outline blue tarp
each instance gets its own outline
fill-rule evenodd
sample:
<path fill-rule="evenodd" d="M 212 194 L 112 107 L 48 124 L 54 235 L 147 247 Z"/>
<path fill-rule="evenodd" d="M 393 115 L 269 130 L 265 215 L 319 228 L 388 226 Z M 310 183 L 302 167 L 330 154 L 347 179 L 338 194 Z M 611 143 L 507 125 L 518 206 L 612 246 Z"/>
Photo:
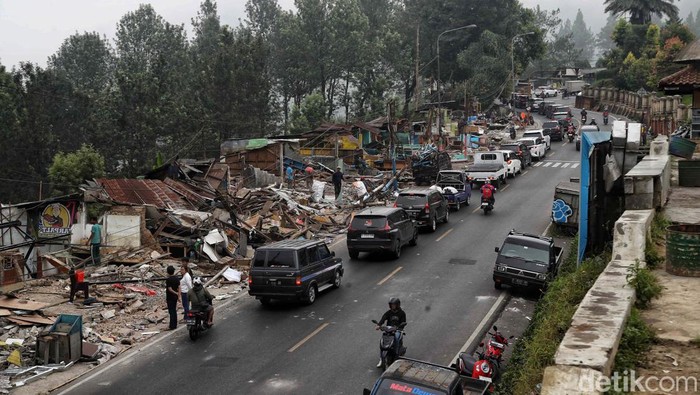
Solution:
<path fill-rule="evenodd" d="M 582 261 L 585 253 L 587 244 L 589 212 L 590 186 L 591 182 L 590 177 L 591 173 L 590 168 L 590 156 L 592 153 L 592 149 L 596 144 L 608 142 L 612 139 L 612 132 L 584 132 L 581 139 L 581 165 L 580 184 L 581 186 L 579 198 L 579 228 L 578 235 L 579 239 L 578 244 L 578 264 Z"/>

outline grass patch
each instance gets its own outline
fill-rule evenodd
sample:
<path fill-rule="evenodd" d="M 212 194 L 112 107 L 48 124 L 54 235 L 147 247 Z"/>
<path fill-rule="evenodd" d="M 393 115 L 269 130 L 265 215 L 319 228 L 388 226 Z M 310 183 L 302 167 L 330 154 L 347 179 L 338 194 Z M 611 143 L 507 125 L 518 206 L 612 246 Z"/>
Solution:
<path fill-rule="evenodd" d="M 637 308 L 644 309 L 649 307 L 653 299 L 657 298 L 660 296 L 663 289 L 659 282 L 658 278 L 653 274 L 649 268 L 642 268 L 638 261 L 634 266 L 629 269 L 629 273 L 627 275 L 627 281 L 636 290 L 636 300 L 635 304 Z"/>
<path fill-rule="evenodd" d="M 506 370 L 497 388 L 498 394 L 526 394 L 531 393 L 537 384 L 541 382 L 544 370 L 548 366 L 552 364 L 554 355 L 570 324 L 578 305 L 610 260 L 609 253 L 585 260 L 576 268 L 575 255 L 570 253 L 563 264 L 562 270 L 557 278 L 551 283 L 547 292 L 537 304 L 532 320 L 522 337 L 515 345 L 508 365 L 514 367 Z"/>
<path fill-rule="evenodd" d="M 648 268 L 653 269 L 659 268 L 664 262 L 665 258 L 659 254 L 656 244 L 651 237 L 647 237 L 645 245 L 645 260 Z"/>
<path fill-rule="evenodd" d="M 629 371 L 645 365 L 646 361 L 646 356 L 656 338 L 653 330 L 642 320 L 640 312 L 637 308 L 632 308 L 631 313 L 623 332 L 617 354 L 616 355 L 613 367 L 613 372 L 618 372 L 618 375 L 622 377 L 625 371 Z M 621 394 L 625 392 L 609 391 L 608 394 Z"/>
<path fill-rule="evenodd" d="M 665 240 L 667 227 L 671 225 L 670 221 L 661 213 L 656 213 L 652 221 L 650 229 L 650 235 L 653 242 L 659 243 Z"/>

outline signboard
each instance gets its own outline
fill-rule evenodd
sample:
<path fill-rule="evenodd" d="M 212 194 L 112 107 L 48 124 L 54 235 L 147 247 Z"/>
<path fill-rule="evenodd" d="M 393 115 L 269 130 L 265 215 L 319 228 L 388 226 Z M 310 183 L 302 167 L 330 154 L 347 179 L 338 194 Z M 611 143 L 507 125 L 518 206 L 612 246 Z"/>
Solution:
<path fill-rule="evenodd" d="M 76 201 L 71 201 L 67 202 L 59 203 L 58 202 L 47 204 L 40 212 L 38 220 L 37 232 L 39 237 L 52 237 L 71 234 L 71 228 L 75 220 L 78 204 Z"/>

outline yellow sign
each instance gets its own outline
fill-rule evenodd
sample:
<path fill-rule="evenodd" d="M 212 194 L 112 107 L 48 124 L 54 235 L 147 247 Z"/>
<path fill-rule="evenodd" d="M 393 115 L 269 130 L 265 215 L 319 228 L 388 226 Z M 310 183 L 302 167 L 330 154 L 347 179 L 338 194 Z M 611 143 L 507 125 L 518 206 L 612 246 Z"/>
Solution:
<path fill-rule="evenodd" d="M 39 233 L 41 234 L 53 236 L 65 234 L 70 234 L 71 230 L 73 216 L 66 206 L 60 203 L 53 203 L 46 206 L 41 214 L 39 229 Z"/>

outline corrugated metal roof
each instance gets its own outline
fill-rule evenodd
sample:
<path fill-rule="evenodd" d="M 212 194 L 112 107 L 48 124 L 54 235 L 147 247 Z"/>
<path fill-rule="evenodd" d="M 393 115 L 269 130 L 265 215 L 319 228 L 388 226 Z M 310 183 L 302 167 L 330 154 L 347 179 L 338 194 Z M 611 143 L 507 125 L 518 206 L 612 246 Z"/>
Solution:
<path fill-rule="evenodd" d="M 97 181 L 104 189 L 110 198 L 117 202 L 139 205 L 149 205 L 161 208 L 172 209 L 195 209 L 192 205 L 188 203 L 172 190 L 162 180 L 138 179 L 98 179 Z"/>
<path fill-rule="evenodd" d="M 700 69 L 693 65 L 689 65 L 681 70 L 675 73 L 670 75 L 663 78 L 659 81 L 659 87 L 674 86 L 680 86 L 687 85 L 692 86 L 700 84 Z"/>
<path fill-rule="evenodd" d="M 683 63 L 696 62 L 700 62 L 700 38 L 688 44 L 679 52 L 673 62 Z"/>

